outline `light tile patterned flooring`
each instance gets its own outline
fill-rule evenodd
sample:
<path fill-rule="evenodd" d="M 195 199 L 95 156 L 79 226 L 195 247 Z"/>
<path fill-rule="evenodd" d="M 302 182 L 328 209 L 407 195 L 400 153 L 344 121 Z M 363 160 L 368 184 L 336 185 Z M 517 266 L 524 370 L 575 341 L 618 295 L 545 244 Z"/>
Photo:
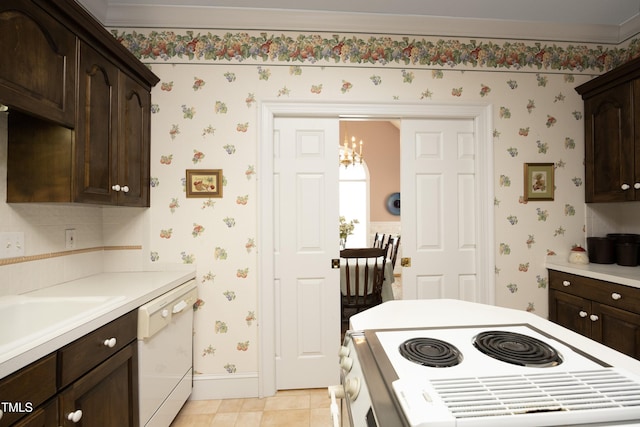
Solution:
<path fill-rule="evenodd" d="M 275 396 L 263 398 L 230 399 L 214 400 L 188 400 L 170 427 L 264 427 L 268 426 L 287 427 L 331 427 L 330 401 L 326 387 L 321 389 L 293 390 L 278 391 Z"/>
<path fill-rule="evenodd" d="M 268 426 L 287 427 L 331 427 L 330 402 L 326 388 L 320 389 L 294 390 L 278 391 L 275 396 L 261 399 L 257 398 L 187 401 L 170 427 L 264 427 Z M 400 276 L 396 276 L 393 286 L 394 299 L 402 299 L 402 284 Z M 340 347 L 337 343 L 336 349 Z"/>

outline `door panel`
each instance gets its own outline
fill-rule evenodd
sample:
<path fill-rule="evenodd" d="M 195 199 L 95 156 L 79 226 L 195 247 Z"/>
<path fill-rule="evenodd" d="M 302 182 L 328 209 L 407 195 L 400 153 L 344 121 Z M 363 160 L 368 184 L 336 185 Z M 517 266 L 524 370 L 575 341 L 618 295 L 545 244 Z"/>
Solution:
<path fill-rule="evenodd" d="M 403 257 L 411 257 L 411 266 L 403 268 L 403 294 L 406 299 L 454 298 L 475 301 L 480 300 L 476 272 L 477 240 L 478 228 L 476 211 L 478 192 L 475 172 L 476 138 L 473 119 L 420 119 L 410 120 L 404 119 L 401 125 L 401 149 L 402 229 L 417 231 L 403 234 Z"/>
<path fill-rule="evenodd" d="M 339 382 L 335 353 L 340 337 L 340 299 L 339 270 L 331 269 L 331 258 L 339 258 L 338 209 L 338 119 L 276 118 L 274 122 L 274 184 L 275 202 L 274 217 L 276 317 L 276 389 L 284 389 L 324 387 Z"/>

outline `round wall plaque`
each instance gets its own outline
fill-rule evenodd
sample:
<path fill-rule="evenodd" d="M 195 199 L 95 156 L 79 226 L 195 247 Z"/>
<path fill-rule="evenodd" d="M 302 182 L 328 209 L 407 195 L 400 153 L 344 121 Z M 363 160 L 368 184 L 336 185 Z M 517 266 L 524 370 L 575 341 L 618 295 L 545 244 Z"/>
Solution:
<path fill-rule="evenodd" d="M 393 215 L 400 215 L 400 194 L 401 193 L 397 192 L 396 193 L 392 193 L 387 199 L 387 204 L 386 202 L 387 210 Z"/>

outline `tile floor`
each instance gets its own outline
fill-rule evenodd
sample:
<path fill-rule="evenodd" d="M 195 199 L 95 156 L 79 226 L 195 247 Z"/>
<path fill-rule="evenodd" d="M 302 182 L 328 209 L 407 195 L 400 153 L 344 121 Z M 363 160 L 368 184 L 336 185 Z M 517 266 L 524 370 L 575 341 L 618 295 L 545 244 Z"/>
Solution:
<path fill-rule="evenodd" d="M 268 426 L 287 427 L 331 427 L 332 423 L 329 406 L 330 402 L 326 388 L 318 389 L 278 391 L 275 396 L 261 399 L 257 398 L 187 401 L 170 427 L 262 427 Z M 402 284 L 400 276 L 396 276 L 393 286 L 394 298 L 402 299 Z"/>
<path fill-rule="evenodd" d="M 170 427 L 263 427 L 267 426 L 288 427 L 331 427 L 330 402 L 326 388 L 322 389 L 294 390 L 278 391 L 275 396 L 264 398 L 229 399 L 215 400 L 188 400 Z"/>

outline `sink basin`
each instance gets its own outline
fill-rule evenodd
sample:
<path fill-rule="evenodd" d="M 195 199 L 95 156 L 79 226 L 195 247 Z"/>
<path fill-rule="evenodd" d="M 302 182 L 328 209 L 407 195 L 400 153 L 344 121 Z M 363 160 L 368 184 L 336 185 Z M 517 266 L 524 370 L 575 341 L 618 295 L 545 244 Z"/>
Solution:
<path fill-rule="evenodd" d="M 120 296 L 58 297 L 32 297 L 24 295 L 17 295 L 0 298 L 0 324 L 4 326 L 0 332 L 0 353 L 8 347 L 18 346 L 25 342 L 29 342 L 72 323 L 93 310 L 108 306 L 125 298 Z"/>

